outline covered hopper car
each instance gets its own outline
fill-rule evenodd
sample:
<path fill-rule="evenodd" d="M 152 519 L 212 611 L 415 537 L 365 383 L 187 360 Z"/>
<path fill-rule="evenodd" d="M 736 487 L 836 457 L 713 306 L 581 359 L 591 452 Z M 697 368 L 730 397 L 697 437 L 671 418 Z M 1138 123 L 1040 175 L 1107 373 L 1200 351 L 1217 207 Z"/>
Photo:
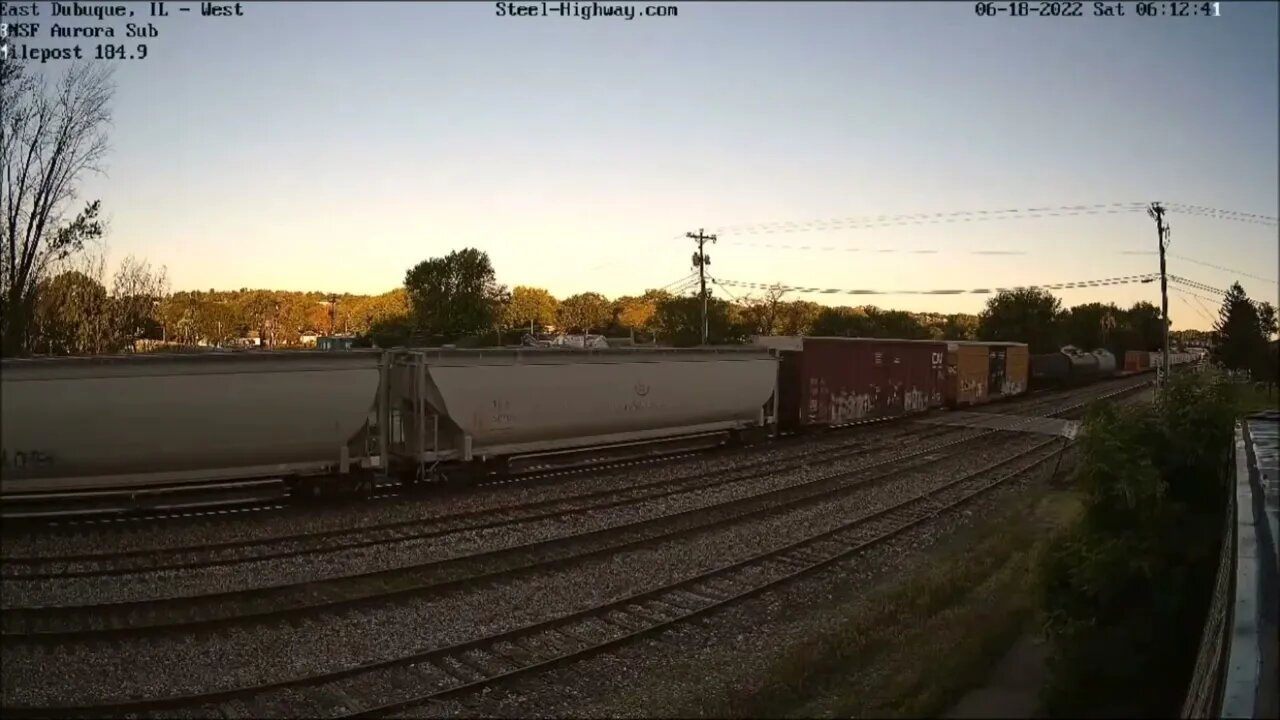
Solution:
<path fill-rule="evenodd" d="M 375 473 L 390 472 L 413 479 L 468 474 L 474 463 L 515 455 L 719 431 L 748 435 L 770 426 L 778 359 L 763 349 L 696 351 L 522 349 L 484 350 L 289 352 L 5 360 L 2 374 L 3 454 L 0 495 L 152 488 L 188 482 L 281 478 L 311 495 L 330 488 L 370 490 Z"/>

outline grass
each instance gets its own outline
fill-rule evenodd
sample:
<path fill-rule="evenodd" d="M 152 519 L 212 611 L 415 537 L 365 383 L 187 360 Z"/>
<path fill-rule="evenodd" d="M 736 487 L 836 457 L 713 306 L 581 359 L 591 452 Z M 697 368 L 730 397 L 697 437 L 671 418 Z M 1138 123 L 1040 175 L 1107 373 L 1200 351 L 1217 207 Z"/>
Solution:
<path fill-rule="evenodd" d="M 1280 408 L 1280 391 L 1275 384 L 1240 383 L 1232 385 L 1232 391 L 1237 409 L 1237 413 L 1242 415 L 1267 410 L 1272 410 Z"/>
<path fill-rule="evenodd" d="M 942 715 L 972 688 L 983 683 L 1014 642 L 1028 630 L 1035 618 L 1034 565 L 1040 549 L 1055 529 L 1067 526 L 1078 514 L 1081 503 L 1071 493 L 1055 492 L 1007 507 L 1003 513 L 953 537 L 939 555 L 898 581 L 876 591 L 832 631 L 788 651 L 770 667 L 749 698 L 737 698 L 729 707 L 701 708 L 702 713 L 716 715 L 787 717 L 925 717 Z"/>

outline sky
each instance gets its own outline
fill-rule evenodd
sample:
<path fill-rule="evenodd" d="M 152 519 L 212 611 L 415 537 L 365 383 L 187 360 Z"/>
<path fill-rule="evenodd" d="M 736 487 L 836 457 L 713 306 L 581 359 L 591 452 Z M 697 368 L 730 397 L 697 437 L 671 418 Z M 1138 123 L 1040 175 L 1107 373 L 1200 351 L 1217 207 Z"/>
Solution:
<path fill-rule="evenodd" d="M 971 2 L 819 3 L 675 2 L 677 17 L 503 17 L 494 3 L 244 2 L 241 17 L 200 17 L 198 3 L 165 3 L 171 17 L 147 18 L 147 3 L 128 3 L 136 18 L 51 18 L 43 1 L 41 22 L 124 28 L 124 22 L 156 22 L 146 59 L 116 62 L 112 151 L 103 174 L 82 182 L 81 198 L 101 198 L 109 222 L 109 267 L 129 253 L 165 267 L 174 290 L 242 287 L 372 293 L 394 289 L 415 263 L 468 246 L 488 252 L 502 284 L 543 286 L 560 297 L 590 289 L 613 297 L 677 283 L 692 271 L 690 230 L 717 234 L 709 269 L 717 280 L 822 288 L 893 290 L 961 289 L 1070 282 L 1158 272 L 1156 224 L 1141 210 L 1051 216 L 1026 209 L 1164 202 L 1170 205 L 1169 273 L 1220 289 L 1238 280 L 1252 297 L 1277 301 L 1280 109 L 1276 2 L 1220 2 L 1220 17 L 1139 17 L 1128 2 L 1125 17 L 1065 17 L 978 17 Z M 874 304 L 913 311 L 978 312 L 987 295 L 792 295 L 828 304 Z M 1065 303 L 1159 301 L 1159 283 L 1054 291 Z M 1212 292 L 1169 292 L 1173 328 L 1206 328 L 1217 307 Z M 1010 219 L 943 223 L 904 218 L 832 229 L 813 220 L 1014 210 Z M 1252 223 L 1178 212 L 1179 206 L 1199 206 L 1272 218 Z M 720 298 L 760 291 L 711 285 Z M 98 42 L 41 38 L 33 47 Z M 30 68 L 56 74 L 66 63 L 52 62 Z"/>

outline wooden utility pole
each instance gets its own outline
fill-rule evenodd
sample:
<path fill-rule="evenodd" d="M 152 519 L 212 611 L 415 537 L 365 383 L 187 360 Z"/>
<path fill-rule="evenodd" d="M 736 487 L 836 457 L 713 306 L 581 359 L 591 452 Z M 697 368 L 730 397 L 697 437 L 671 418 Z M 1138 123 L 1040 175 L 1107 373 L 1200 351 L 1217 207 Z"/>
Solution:
<path fill-rule="evenodd" d="M 1160 268 L 1162 331 L 1162 340 L 1161 371 L 1162 383 L 1167 382 L 1170 370 L 1169 345 L 1169 329 L 1167 283 L 1165 250 L 1168 244 L 1168 225 L 1164 223 L 1163 218 L 1165 210 L 1158 201 L 1149 206 L 1148 214 L 1156 221 L 1158 236 L 1158 249 Z"/>
<path fill-rule="evenodd" d="M 715 243 L 717 239 L 715 235 L 705 235 L 702 228 L 695 234 L 691 232 L 685 234 L 690 238 L 696 241 L 698 246 L 697 252 L 693 256 L 693 264 L 698 270 L 700 282 L 701 312 L 701 344 L 706 345 L 708 341 L 708 298 L 706 284 L 705 267 L 710 264 L 710 259 L 704 251 L 704 246 L 707 241 Z"/>

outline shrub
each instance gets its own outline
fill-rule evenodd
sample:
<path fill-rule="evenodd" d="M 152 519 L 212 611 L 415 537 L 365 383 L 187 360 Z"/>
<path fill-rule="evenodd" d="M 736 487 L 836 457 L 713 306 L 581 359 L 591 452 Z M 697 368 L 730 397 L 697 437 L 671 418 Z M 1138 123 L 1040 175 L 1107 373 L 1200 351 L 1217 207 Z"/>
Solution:
<path fill-rule="evenodd" d="M 1213 584 L 1226 491 L 1226 466 L 1233 437 L 1231 401 L 1224 385 L 1214 378 L 1192 376 L 1175 378 L 1152 406 L 1099 405 L 1087 416 L 1076 481 L 1086 500 L 1081 523 L 1052 548 L 1041 565 L 1041 601 L 1050 648 L 1049 679 L 1044 690 L 1044 707 L 1050 715 L 1107 714 L 1166 715 L 1177 711 L 1190 677 Z"/>

